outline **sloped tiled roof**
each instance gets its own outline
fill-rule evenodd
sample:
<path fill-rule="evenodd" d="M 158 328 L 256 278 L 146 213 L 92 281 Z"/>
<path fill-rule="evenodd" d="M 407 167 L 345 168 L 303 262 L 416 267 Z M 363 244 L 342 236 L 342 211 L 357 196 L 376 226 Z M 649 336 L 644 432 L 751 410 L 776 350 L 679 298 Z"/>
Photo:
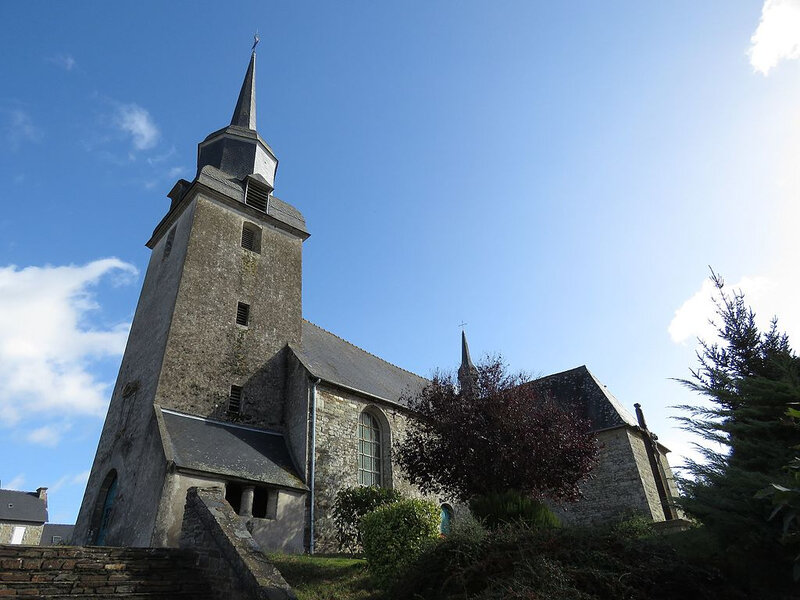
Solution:
<path fill-rule="evenodd" d="M 0 522 L 7 521 L 19 521 L 44 523 L 47 519 L 47 509 L 44 500 L 40 499 L 36 492 L 28 492 L 13 490 L 0 489 Z"/>
<path fill-rule="evenodd" d="M 417 394 L 428 381 L 424 378 L 387 362 L 331 333 L 309 322 L 304 320 L 302 330 L 302 342 L 300 347 L 291 347 L 295 354 L 312 375 L 325 381 L 359 391 L 376 398 L 402 404 L 407 396 Z"/>
<path fill-rule="evenodd" d="M 163 441 L 166 455 L 179 467 L 214 474 L 287 487 L 308 489 L 296 473 L 282 434 L 210 420 L 165 409 L 160 409 L 166 431 L 166 437 Z"/>
<path fill-rule="evenodd" d="M 595 431 L 624 425 L 637 426 L 637 421 L 594 375 L 584 365 L 576 368 L 543 377 L 530 382 L 538 390 L 549 395 L 557 402 L 575 411 L 579 416 L 589 419 Z"/>
<path fill-rule="evenodd" d="M 53 542 L 53 537 L 57 536 L 61 538 L 61 543 L 66 544 L 70 542 L 74 528 L 74 525 L 66 524 L 45 524 L 42 531 L 40 545 L 51 545 Z"/>

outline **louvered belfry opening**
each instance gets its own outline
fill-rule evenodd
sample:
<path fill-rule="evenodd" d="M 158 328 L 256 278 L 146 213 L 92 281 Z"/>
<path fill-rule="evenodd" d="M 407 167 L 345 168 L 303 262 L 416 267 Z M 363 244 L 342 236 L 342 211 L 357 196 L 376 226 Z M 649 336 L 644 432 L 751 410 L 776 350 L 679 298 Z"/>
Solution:
<path fill-rule="evenodd" d="M 247 184 L 245 198 L 245 203 L 262 212 L 267 212 L 268 199 L 270 190 L 267 186 L 259 184 L 252 179 L 248 179 Z"/>
<path fill-rule="evenodd" d="M 229 401 L 228 406 L 228 413 L 233 414 L 239 414 L 241 409 L 242 391 L 242 386 L 232 385 L 230 391 Z"/>
<path fill-rule="evenodd" d="M 236 323 L 239 325 L 247 326 L 249 324 L 250 306 L 249 304 L 238 302 L 237 306 Z"/>

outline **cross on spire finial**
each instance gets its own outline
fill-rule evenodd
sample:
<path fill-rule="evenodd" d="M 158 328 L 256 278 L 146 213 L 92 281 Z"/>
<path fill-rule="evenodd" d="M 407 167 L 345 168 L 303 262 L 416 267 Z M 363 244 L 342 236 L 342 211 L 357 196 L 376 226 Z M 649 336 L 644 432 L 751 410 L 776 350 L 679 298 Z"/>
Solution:
<path fill-rule="evenodd" d="M 255 52 L 256 47 L 258 44 L 260 40 L 258 33 L 258 29 L 256 31 L 253 38 L 254 39 L 253 44 L 251 50 L 251 52 Z"/>
<path fill-rule="evenodd" d="M 458 325 L 462 330 L 463 331 L 465 327 L 468 323 L 466 322 L 462 322 Z"/>

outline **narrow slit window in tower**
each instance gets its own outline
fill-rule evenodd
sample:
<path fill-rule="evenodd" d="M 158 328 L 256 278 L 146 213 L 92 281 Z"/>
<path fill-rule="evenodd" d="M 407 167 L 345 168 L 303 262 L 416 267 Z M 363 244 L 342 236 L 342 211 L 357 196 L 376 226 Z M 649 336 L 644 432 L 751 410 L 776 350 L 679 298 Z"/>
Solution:
<path fill-rule="evenodd" d="M 247 326 L 249 323 L 250 309 L 250 305 L 242 302 L 238 302 L 237 305 L 236 322 L 238 325 Z"/>
<path fill-rule="evenodd" d="M 231 386 L 227 413 L 232 414 L 239 414 L 241 409 L 242 391 L 242 386 L 233 385 Z"/>
<path fill-rule="evenodd" d="M 167 236 L 165 244 L 164 251 L 162 256 L 162 260 L 166 259 L 170 254 L 173 246 L 176 229 L 176 227 L 172 227 Z"/>
<path fill-rule="evenodd" d="M 253 224 L 247 222 L 243 224 L 242 231 L 241 246 L 246 249 L 256 253 L 260 253 L 261 241 L 261 229 Z"/>

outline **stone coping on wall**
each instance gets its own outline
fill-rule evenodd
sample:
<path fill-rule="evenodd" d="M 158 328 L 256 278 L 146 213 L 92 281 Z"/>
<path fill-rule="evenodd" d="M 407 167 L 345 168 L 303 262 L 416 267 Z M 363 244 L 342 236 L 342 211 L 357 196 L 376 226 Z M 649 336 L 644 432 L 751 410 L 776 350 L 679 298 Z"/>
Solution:
<path fill-rule="evenodd" d="M 296 596 L 275 566 L 270 563 L 241 520 L 224 498 L 224 491 L 218 487 L 201 488 L 193 487 L 188 490 L 180 541 L 180 547 L 195 550 L 206 564 L 204 569 L 211 579 L 217 598 L 237 598 L 257 600 L 296 600 Z"/>

